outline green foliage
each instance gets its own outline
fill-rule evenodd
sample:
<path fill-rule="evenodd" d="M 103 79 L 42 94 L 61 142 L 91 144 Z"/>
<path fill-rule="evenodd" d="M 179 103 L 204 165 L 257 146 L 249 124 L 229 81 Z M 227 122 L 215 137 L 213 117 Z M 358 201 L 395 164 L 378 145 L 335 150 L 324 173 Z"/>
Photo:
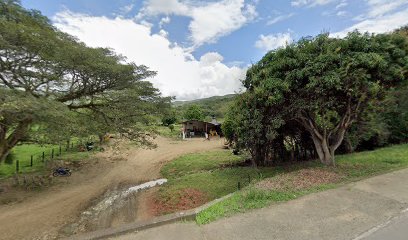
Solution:
<path fill-rule="evenodd" d="M 205 119 L 211 120 L 212 116 L 216 117 L 218 121 L 224 118 L 229 106 L 230 106 L 234 99 L 236 95 L 234 94 L 230 94 L 223 96 L 215 96 L 208 98 L 201 99 L 189 101 L 177 101 L 172 104 L 180 116 L 183 116 L 183 114 L 191 105 L 195 105 L 199 106 L 202 110 Z"/>
<path fill-rule="evenodd" d="M 169 128 L 172 133 L 174 129 L 174 125 L 172 124 L 167 127 Z"/>
<path fill-rule="evenodd" d="M 169 126 L 176 123 L 177 121 L 177 114 L 175 110 L 173 108 L 172 110 L 164 114 L 163 118 L 162 119 L 162 124 L 165 126 Z"/>
<path fill-rule="evenodd" d="M 358 180 L 379 174 L 408 167 L 408 144 L 406 144 L 370 151 L 338 156 L 337 161 L 338 165 L 336 169 L 330 168 L 326 170 L 335 171 L 340 174 L 346 176 L 341 182 L 337 183 L 322 184 L 302 190 L 297 190 L 289 189 L 280 191 L 272 190 L 263 190 L 257 189 L 254 185 L 250 185 L 241 191 L 235 192 L 231 197 L 219 202 L 199 213 L 196 218 L 197 224 L 206 224 L 223 217 L 227 217 L 240 212 L 244 212 L 251 209 L 265 207 L 278 202 L 286 201 L 300 197 L 304 195 L 337 187 L 345 183 Z M 276 176 L 286 173 L 291 170 L 286 169 L 286 171 L 279 172 Z M 321 165 L 309 166 L 307 167 L 312 167 L 321 168 Z"/>
<path fill-rule="evenodd" d="M 210 152 L 198 153 L 184 155 L 170 162 L 163 166 L 161 170 L 161 174 L 166 178 L 175 178 L 187 175 L 192 173 L 205 172 L 216 169 L 218 169 L 220 165 L 227 164 L 234 165 L 232 164 L 238 163 L 244 160 L 245 156 L 240 156 L 234 155 L 229 151 L 214 151 Z"/>
<path fill-rule="evenodd" d="M 145 66 L 126 62 L 125 58 L 109 49 L 101 48 L 90 48 L 52 26 L 49 20 L 37 11 L 23 9 L 18 1 L 10 1 L 0 0 L 0 53 L 2 57 L 0 63 L 0 110 L 0 163 L 13 147 L 19 142 L 29 137 L 38 141 L 60 141 L 75 136 L 103 135 L 109 132 L 117 133 L 144 144 L 149 143 L 145 129 L 140 125 L 148 125 L 157 120 L 170 106 L 171 97 L 163 98 L 160 93 L 151 83 L 143 80 L 156 74 Z"/>
<path fill-rule="evenodd" d="M 247 191 L 234 193 L 231 197 L 212 206 L 197 214 L 196 218 L 196 222 L 200 225 L 207 224 L 218 219 L 222 217 L 227 217 L 240 212 L 244 212 L 248 210 L 253 209 L 265 207 L 269 205 L 273 202 L 277 202 L 288 201 L 294 199 L 299 196 L 297 192 L 289 192 L 267 191 L 258 190 L 252 187 L 250 187 Z"/>
<path fill-rule="evenodd" d="M 23 144 L 15 147 L 12 151 L 11 155 L 13 159 L 13 164 L 8 164 L 0 163 L 0 178 L 4 178 L 9 177 L 15 174 L 16 168 L 15 163 L 17 159 L 19 161 L 20 169 L 22 173 L 38 171 L 44 168 L 44 164 L 41 160 L 40 157 L 43 151 L 45 151 L 48 157 L 52 148 L 58 149 L 57 146 L 47 145 L 42 146 L 37 144 Z M 31 155 L 35 156 L 34 157 L 34 163 L 33 167 L 30 167 L 30 163 Z"/>
<path fill-rule="evenodd" d="M 284 139 L 288 136 L 296 141 L 296 149 L 300 149 L 299 153 L 316 152 L 308 157 L 313 157 L 316 153 L 322 162 L 329 165 L 334 165 L 334 152 L 340 145 L 346 132 L 354 122 L 358 121 L 361 115 L 370 110 L 370 105 L 375 101 L 381 100 L 390 87 L 400 85 L 406 80 L 408 64 L 407 49 L 408 44 L 406 39 L 398 34 L 386 34 L 372 35 L 353 32 L 343 39 L 331 38 L 326 34 L 322 34 L 314 38 L 305 38 L 294 44 L 269 52 L 257 63 L 248 70 L 246 78 L 243 83 L 247 90 L 239 97 L 231 111 L 227 121 L 237 122 L 229 125 L 234 127 L 235 132 L 227 136 L 235 136 L 238 145 L 249 150 L 255 163 L 262 165 L 266 162 L 271 162 L 278 158 L 286 158 L 284 148 Z M 314 144 L 314 149 L 310 149 L 310 143 Z"/>
<path fill-rule="evenodd" d="M 191 105 L 185 110 L 184 115 L 183 115 L 186 120 L 204 120 L 204 115 L 202 109 L 197 105 Z"/>
<path fill-rule="evenodd" d="M 178 125 L 173 125 L 176 130 L 175 132 L 173 129 L 173 131 L 168 127 L 162 126 L 158 126 L 154 127 L 154 132 L 161 136 L 170 138 L 175 139 L 180 139 L 181 141 L 181 134 L 179 130 L 181 127 L 181 125 L 176 124 Z"/>
<path fill-rule="evenodd" d="M 250 167 L 238 167 L 236 164 L 243 162 L 246 156 L 238 156 L 234 155 L 228 150 L 189 154 L 182 156 L 168 163 L 160 170 L 163 177 L 168 179 L 168 183 L 160 188 L 160 194 L 162 198 L 175 195 L 179 190 L 184 189 L 192 188 L 204 193 L 208 200 L 212 200 L 236 191 L 239 181 L 242 187 L 249 185 L 249 178 L 252 180 L 262 177 L 274 176 L 280 169 L 265 168 L 259 171 Z"/>

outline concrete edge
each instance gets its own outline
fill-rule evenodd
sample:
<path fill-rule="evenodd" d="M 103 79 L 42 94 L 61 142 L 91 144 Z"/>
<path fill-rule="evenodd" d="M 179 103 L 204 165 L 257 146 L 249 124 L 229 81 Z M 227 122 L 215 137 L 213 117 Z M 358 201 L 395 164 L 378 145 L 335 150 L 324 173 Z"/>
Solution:
<path fill-rule="evenodd" d="M 219 202 L 220 202 L 232 196 L 234 194 L 230 192 L 230 194 L 214 200 L 194 209 L 184 211 L 161 216 L 145 221 L 136 221 L 132 223 L 125 224 L 117 227 L 103 229 L 95 231 L 82 234 L 75 235 L 62 239 L 71 240 L 92 240 L 101 239 L 118 236 L 128 233 L 135 232 L 156 227 L 176 222 L 183 221 L 195 220 L 197 214 Z"/>

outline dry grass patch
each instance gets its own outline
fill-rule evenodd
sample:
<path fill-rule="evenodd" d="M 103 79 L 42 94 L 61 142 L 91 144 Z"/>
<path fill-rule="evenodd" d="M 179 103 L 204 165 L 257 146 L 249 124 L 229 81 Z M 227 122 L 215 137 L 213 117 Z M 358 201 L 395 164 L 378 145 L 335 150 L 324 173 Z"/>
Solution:
<path fill-rule="evenodd" d="M 274 190 L 278 191 L 291 190 L 302 190 L 317 186 L 324 184 L 335 183 L 339 182 L 343 177 L 343 176 L 327 169 L 317 168 L 309 168 L 307 169 L 303 169 L 296 171 L 279 175 L 271 178 L 266 179 L 256 183 L 256 188 L 263 190 Z"/>

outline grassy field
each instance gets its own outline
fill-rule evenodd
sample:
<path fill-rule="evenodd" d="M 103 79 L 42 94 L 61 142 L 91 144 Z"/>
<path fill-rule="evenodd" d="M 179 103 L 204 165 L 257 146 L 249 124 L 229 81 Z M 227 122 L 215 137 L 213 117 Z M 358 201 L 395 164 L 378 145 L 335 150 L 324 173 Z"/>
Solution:
<path fill-rule="evenodd" d="M 180 139 L 181 141 L 180 130 L 181 126 L 180 124 L 176 124 L 175 123 L 174 128 L 172 132 L 169 127 L 165 126 L 157 126 L 155 129 L 159 135 L 170 138 L 175 139 Z"/>
<path fill-rule="evenodd" d="M 159 191 L 157 204 L 162 205 L 161 214 L 197 206 L 230 193 L 234 193 L 231 197 L 217 204 L 198 214 L 196 223 L 205 224 L 222 217 L 228 216 L 251 209 L 264 207 L 276 202 L 291 200 L 307 194 L 332 188 L 353 181 L 403 168 L 408 167 L 408 144 L 346 155 L 336 156 L 337 168 L 326 167 L 317 162 L 311 162 L 281 167 L 254 169 L 250 167 L 241 167 L 236 164 L 243 162 L 246 156 L 234 156 L 227 150 L 185 155 L 165 165 L 161 171 L 162 175 L 169 180 L 168 184 L 161 187 Z M 238 191 L 238 181 L 242 190 Z M 196 199 L 192 194 L 199 195 Z"/>
<path fill-rule="evenodd" d="M 52 149 L 54 149 L 54 159 L 75 161 L 87 158 L 90 153 L 88 152 L 77 152 L 75 147 L 67 152 L 66 148 L 62 147 L 61 150 L 61 156 L 59 156 L 59 145 L 49 145 L 27 144 L 17 145 L 12 151 L 13 159 L 12 163 L 0 163 L 0 179 L 9 177 L 16 173 L 16 161 L 19 160 L 19 173 L 25 173 L 36 172 L 44 170 L 44 163 L 42 160 L 42 154 L 44 151 L 45 160 L 51 160 Z M 33 166 L 31 166 L 31 156 L 33 156 Z"/>

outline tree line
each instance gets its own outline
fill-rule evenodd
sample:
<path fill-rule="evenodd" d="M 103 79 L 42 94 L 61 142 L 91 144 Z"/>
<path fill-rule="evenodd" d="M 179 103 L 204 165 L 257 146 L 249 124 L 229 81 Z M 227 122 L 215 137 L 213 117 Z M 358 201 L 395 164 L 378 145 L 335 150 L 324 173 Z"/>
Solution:
<path fill-rule="evenodd" d="M 223 130 L 228 140 L 238 148 L 248 150 L 252 157 L 253 165 L 257 166 L 278 164 L 283 161 L 305 160 L 317 158 L 325 165 L 335 165 L 335 151 L 347 152 L 373 148 L 388 144 L 406 142 L 408 138 L 408 90 L 407 86 L 408 68 L 408 48 L 407 27 L 391 33 L 383 34 L 374 34 L 351 32 L 344 38 L 334 38 L 326 34 L 306 38 L 282 48 L 268 52 L 261 60 L 249 69 L 243 82 L 246 91 L 238 96 L 226 115 Z"/>
<path fill-rule="evenodd" d="M 149 139 L 144 127 L 169 109 L 171 97 L 162 97 L 158 89 L 154 88 L 146 79 L 154 76 L 156 72 L 150 70 L 145 66 L 129 62 L 122 56 L 107 48 L 91 48 L 69 35 L 56 29 L 45 16 L 38 11 L 24 9 L 18 0 L 0 0 L 0 163 L 4 160 L 14 146 L 24 140 L 51 142 L 69 140 L 70 137 L 96 135 L 102 136 L 109 132 L 118 133 L 133 140 L 148 144 Z"/>

